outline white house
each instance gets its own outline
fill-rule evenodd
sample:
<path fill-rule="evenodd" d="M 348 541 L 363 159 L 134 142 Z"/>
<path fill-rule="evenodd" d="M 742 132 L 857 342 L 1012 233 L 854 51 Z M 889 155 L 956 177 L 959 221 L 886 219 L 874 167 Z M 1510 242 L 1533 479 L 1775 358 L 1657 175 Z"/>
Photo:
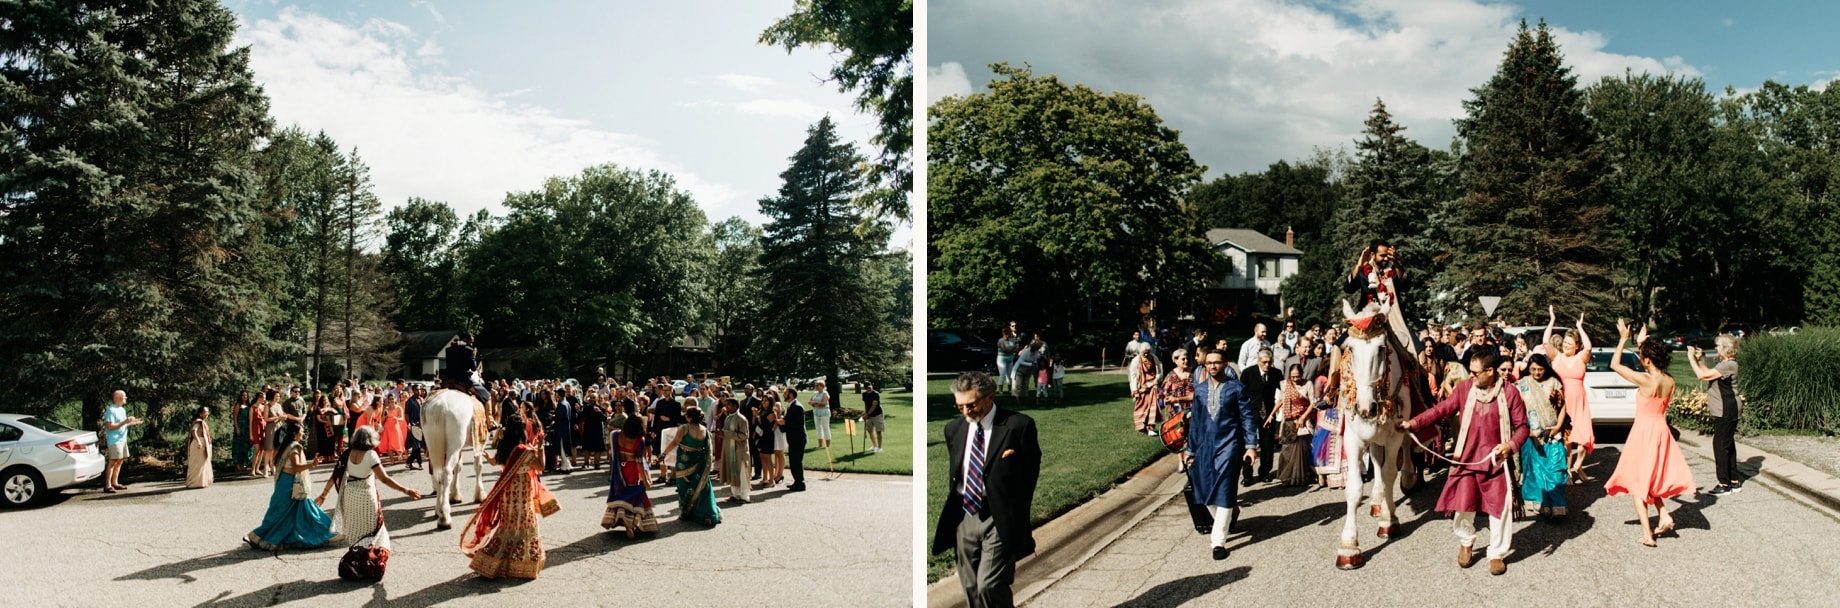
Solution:
<path fill-rule="evenodd" d="M 1257 307 L 1274 314 L 1284 308 L 1279 291 L 1283 280 L 1298 273 L 1302 252 L 1286 242 L 1280 242 L 1250 229 L 1215 228 L 1207 231 L 1205 235 L 1212 247 L 1226 259 L 1227 269 L 1221 279 L 1211 285 L 1206 314 L 1216 322 L 1224 322 L 1231 318 L 1248 314 Z M 1291 242 L 1295 235 L 1287 232 L 1286 239 Z M 1266 306 L 1254 306 L 1262 301 Z"/>

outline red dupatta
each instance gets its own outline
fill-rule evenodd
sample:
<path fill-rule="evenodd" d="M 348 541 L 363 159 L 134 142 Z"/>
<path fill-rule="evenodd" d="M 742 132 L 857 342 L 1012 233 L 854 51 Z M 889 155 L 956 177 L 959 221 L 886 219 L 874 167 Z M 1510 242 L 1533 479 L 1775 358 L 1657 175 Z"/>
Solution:
<path fill-rule="evenodd" d="M 460 546 L 464 554 L 470 556 L 487 544 L 498 530 L 502 514 L 514 486 L 522 486 L 516 494 L 527 494 L 534 511 L 545 517 L 559 511 L 558 501 L 537 479 L 542 469 L 540 453 L 532 450 L 527 444 L 519 444 L 507 459 L 508 463 L 491 492 L 462 531 L 460 537 Z"/>

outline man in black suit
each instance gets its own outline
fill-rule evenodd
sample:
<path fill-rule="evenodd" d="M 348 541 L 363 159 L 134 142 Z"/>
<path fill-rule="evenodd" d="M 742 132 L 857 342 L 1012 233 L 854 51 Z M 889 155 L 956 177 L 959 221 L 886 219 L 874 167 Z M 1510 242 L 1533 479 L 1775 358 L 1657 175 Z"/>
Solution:
<path fill-rule="evenodd" d="M 1283 380 L 1283 375 L 1275 366 L 1272 352 L 1268 349 L 1261 349 L 1257 355 L 1257 364 L 1241 372 L 1241 380 L 1252 402 L 1258 426 L 1258 443 L 1259 459 L 1255 479 L 1254 468 L 1250 466 L 1242 467 L 1242 486 L 1249 486 L 1258 481 L 1272 481 L 1273 457 L 1278 450 L 1276 423 L 1269 420 L 1276 403 L 1276 392 Z"/>
<path fill-rule="evenodd" d="M 943 432 L 951 464 L 947 495 L 931 550 L 934 555 L 955 548 L 959 578 L 972 608 L 1005 607 L 1014 605 L 1011 592 L 1016 562 L 1036 551 L 1029 516 L 1040 470 L 1041 454 L 1035 423 L 1024 414 L 994 407 L 995 382 L 979 371 L 961 374 L 952 386 L 953 397 L 963 417 L 950 421 Z"/>
<path fill-rule="evenodd" d="M 788 491 L 801 492 L 807 490 L 803 480 L 803 459 L 807 437 L 805 425 L 806 424 L 807 409 L 797 401 L 797 391 L 789 388 L 784 393 L 786 405 L 781 427 L 787 439 L 787 456 L 793 483 L 788 487 Z"/>

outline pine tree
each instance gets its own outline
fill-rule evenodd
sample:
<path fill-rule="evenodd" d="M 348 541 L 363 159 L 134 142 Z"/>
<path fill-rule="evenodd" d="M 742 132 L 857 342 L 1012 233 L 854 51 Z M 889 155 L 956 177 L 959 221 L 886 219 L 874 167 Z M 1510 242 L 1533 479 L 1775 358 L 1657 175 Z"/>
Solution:
<path fill-rule="evenodd" d="M 249 258 L 262 239 L 251 163 L 255 142 L 270 130 L 266 99 L 252 80 L 246 49 L 230 49 L 236 17 L 211 0 L 176 0 L 172 2 L 12 3 L 0 4 L 0 23 L 13 24 L 0 42 L 0 148 L 0 279 L 0 401 L 20 410 L 42 413 L 53 405 L 80 398 L 85 404 L 82 425 L 95 422 L 105 395 L 119 387 L 147 405 L 152 428 L 143 440 L 157 446 L 166 440 L 158 430 L 167 407 L 221 395 L 242 373 L 280 358 L 287 348 L 267 335 L 273 307 L 258 287 L 270 261 Z"/>
<path fill-rule="evenodd" d="M 1565 317 L 1583 313 L 1599 319 L 1614 306 L 1608 260 L 1614 246 L 1607 210 L 1601 203 L 1606 167 L 1591 123 L 1583 111 L 1583 95 L 1544 22 L 1531 31 L 1523 22 L 1496 75 L 1464 103 L 1467 116 L 1455 122 L 1463 147 L 1461 182 L 1467 193 L 1458 208 L 1456 224 L 1450 228 L 1452 257 L 1433 287 L 1466 309 L 1480 312 L 1476 296 L 1502 296 L 1497 315 L 1525 320 L 1543 317 L 1548 305 L 1557 306 Z"/>
<path fill-rule="evenodd" d="M 827 116 L 809 129 L 804 145 L 790 158 L 791 166 L 781 173 L 782 185 L 777 196 L 760 199 L 760 210 L 771 220 L 763 229 L 759 275 L 763 282 L 762 307 L 753 346 L 754 360 L 774 371 L 825 374 L 834 398 L 841 390 L 838 371 L 884 369 L 902 349 L 896 329 L 883 322 L 893 291 L 875 287 L 870 266 L 879 258 L 888 235 L 886 224 L 869 218 L 852 201 L 864 192 L 863 160 L 852 143 L 838 141 L 833 121 Z"/>

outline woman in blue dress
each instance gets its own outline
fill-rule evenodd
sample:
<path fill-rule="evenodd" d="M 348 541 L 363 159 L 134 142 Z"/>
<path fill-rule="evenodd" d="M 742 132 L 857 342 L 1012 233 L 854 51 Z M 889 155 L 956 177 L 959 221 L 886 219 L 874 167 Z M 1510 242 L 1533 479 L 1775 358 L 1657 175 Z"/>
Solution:
<path fill-rule="evenodd" d="M 301 427 L 293 423 L 282 423 L 275 426 L 276 446 L 281 446 L 278 455 L 277 477 L 269 505 L 261 525 L 245 536 L 245 541 L 258 548 L 274 551 L 290 548 L 311 548 L 341 544 L 345 539 L 344 534 L 335 534 L 332 529 L 333 519 L 311 500 L 310 473 L 317 462 L 306 457 L 303 447 L 298 441 Z"/>
<path fill-rule="evenodd" d="M 713 526 L 720 523 L 720 512 L 714 500 L 714 485 L 710 475 L 711 463 L 709 456 L 710 435 L 704 424 L 705 418 L 702 409 L 697 406 L 689 406 L 684 412 L 687 423 L 666 448 L 665 454 L 677 449 L 677 465 L 673 472 L 676 478 L 681 519 Z"/>

